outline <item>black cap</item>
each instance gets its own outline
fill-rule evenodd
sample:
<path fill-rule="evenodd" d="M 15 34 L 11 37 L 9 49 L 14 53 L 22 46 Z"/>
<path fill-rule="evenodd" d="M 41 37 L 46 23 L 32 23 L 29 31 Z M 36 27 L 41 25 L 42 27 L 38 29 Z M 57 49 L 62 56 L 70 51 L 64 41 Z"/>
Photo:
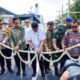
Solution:
<path fill-rule="evenodd" d="M 53 21 L 49 21 L 48 23 L 47 21 L 47 25 L 53 26 L 54 25 Z"/>
<path fill-rule="evenodd" d="M 31 27 L 33 28 L 37 28 L 38 27 L 38 23 L 36 22 L 32 22 Z"/>
<path fill-rule="evenodd" d="M 19 18 L 15 17 L 14 19 L 13 17 L 13 23 L 15 20 L 19 20 Z"/>

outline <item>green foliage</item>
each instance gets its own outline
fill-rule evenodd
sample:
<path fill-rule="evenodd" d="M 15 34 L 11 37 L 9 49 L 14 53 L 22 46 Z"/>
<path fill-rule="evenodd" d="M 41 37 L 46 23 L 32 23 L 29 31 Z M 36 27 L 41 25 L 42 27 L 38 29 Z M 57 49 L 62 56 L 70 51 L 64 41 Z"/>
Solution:
<path fill-rule="evenodd" d="M 76 19 L 80 21 L 80 13 L 73 13 L 76 12 L 80 12 L 80 0 L 74 0 L 74 3 L 70 5 L 70 12 L 74 12 L 72 13 L 70 13 L 70 17 L 73 17 L 71 18 Z M 63 20 L 64 23 L 65 21 L 65 19 L 68 15 L 68 13 L 64 13 L 63 16 L 64 17 L 60 16 L 59 20 L 61 21 L 62 18 Z M 69 12 L 67 10 L 69 9 L 67 9 L 66 12 Z"/>
<path fill-rule="evenodd" d="M 73 12 L 80 12 L 80 0 L 74 0 L 74 2 L 71 6 L 70 4 L 70 11 Z M 70 15 L 72 18 L 80 20 L 80 13 L 71 13 Z"/>

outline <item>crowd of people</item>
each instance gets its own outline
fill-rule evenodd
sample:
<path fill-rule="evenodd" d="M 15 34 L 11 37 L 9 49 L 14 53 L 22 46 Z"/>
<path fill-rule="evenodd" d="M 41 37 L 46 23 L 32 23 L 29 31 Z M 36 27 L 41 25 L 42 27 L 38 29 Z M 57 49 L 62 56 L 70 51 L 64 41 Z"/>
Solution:
<path fill-rule="evenodd" d="M 55 22 L 51 21 L 47 22 L 47 27 L 46 27 L 47 29 L 46 30 L 42 30 L 38 24 L 37 22 L 33 22 L 31 23 L 29 19 L 26 19 L 25 22 L 25 26 L 21 26 L 20 24 L 20 20 L 17 18 L 12 18 L 14 19 L 10 19 L 9 22 L 8 26 L 6 26 L 5 30 L 3 26 L 3 21 L 1 18 L 0 23 L 0 43 L 2 43 L 8 46 L 13 48 L 18 51 L 19 49 L 21 50 L 25 50 L 36 51 L 36 52 L 38 55 L 38 57 L 40 53 L 41 55 L 41 52 L 49 52 L 58 50 L 63 49 L 65 50 L 67 48 L 77 44 L 80 43 L 80 32 L 78 28 L 79 24 L 78 24 L 77 20 L 73 20 L 72 18 L 66 18 L 66 25 L 62 24 L 59 25 L 57 19 Z M 45 60 L 41 57 L 39 60 L 39 64 L 41 72 L 41 75 L 42 77 L 49 73 L 49 71 L 51 71 L 50 67 L 50 63 L 49 62 Z M 55 69 L 55 75 L 58 76 L 61 74 L 59 72 L 64 66 L 65 62 L 70 58 L 66 55 L 64 55 L 64 57 L 58 62 L 54 63 L 53 64 L 53 65 Z M 17 56 L 19 55 L 15 55 L 14 57 L 17 68 L 17 70 L 16 74 L 19 75 L 20 75 L 20 63 L 22 68 L 23 74 L 24 77 L 26 75 L 26 71 L 25 67 L 26 65 L 22 62 L 21 62 L 19 57 Z M 76 47 L 76 48 L 69 50 L 70 55 L 74 58 L 75 58 L 75 59 L 79 57 L 80 49 L 79 49 L 80 47 Z M 58 53 L 49 55 L 51 54 L 43 54 L 47 59 L 51 59 L 52 56 L 52 60 L 54 60 L 58 58 L 59 58 L 62 53 L 62 52 Z M 13 52 L 9 49 L 5 48 L 4 47 L 0 45 L 1 50 L 3 54 L 7 56 L 11 56 L 11 52 Z M 0 57 L 1 72 L 0 75 L 4 74 L 5 71 L 4 64 L 5 66 L 4 59 L 1 54 Z M 32 76 L 35 77 L 36 75 L 36 71 L 37 73 L 36 68 L 37 67 L 36 64 L 37 64 L 36 59 L 32 62 L 33 73 Z M 14 72 L 11 67 L 11 59 L 7 60 L 6 58 L 6 62 L 7 66 L 9 72 L 12 73 Z M 27 53 L 25 54 L 21 52 L 20 51 L 20 55 L 24 60 L 28 60 L 28 55 Z M 33 58 L 35 54 L 30 53 L 31 60 Z M 69 78 L 65 79 L 65 76 L 61 76 L 61 80 L 66 80 Z M 58 68 L 58 64 L 60 63 L 61 67 L 60 65 L 60 70 Z M 64 73 L 67 74 L 67 72 Z"/>

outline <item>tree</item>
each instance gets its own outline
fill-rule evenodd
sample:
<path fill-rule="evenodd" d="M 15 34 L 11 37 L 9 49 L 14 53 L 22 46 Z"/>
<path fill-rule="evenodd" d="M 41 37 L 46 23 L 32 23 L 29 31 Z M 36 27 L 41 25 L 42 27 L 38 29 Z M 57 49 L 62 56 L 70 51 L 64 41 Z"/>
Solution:
<path fill-rule="evenodd" d="M 70 12 L 80 12 L 80 0 L 74 0 L 74 2 L 71 6 L 70 4 Z M 71 13 L 70 15 L 73 19 L 77 19 L 80 20 L 80 13 Z"/>

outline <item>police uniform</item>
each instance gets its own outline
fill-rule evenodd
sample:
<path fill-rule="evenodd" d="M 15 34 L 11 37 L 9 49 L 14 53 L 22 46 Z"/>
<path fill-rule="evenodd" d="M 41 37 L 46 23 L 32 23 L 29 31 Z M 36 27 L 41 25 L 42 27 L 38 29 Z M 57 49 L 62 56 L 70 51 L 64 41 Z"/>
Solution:
<path fill-rule="evenodd" d="M 56 28 L 53 32 L 53 42 L 55 42 L 58 48 L 61 49 L 62 49 L 62 47 L 61 42 L 66 30 L 71 29 L 71 26 L 59 25 L 58 28 Z M 58 54 L 53 54 L 52 57 L 53 60 L 58 59 L 61 55 L 63 53 L 56 53 Z M 64 56 L 60 61 L 61 65 L 61 69 L 62 68 L 65 62 L 64 61 L 65 59 L 63 58 L 68 58 Z M 55 64 L 54 62 L 55 69 L 55 71 L 56 69 L 55 74 L 58 75 L 58 69 L 57 68 L 58 62 L 56 62 Z"/>
<path fill-rule="evenodd" d="M 52 34 L 53 34 L 53 42 L 55 42 L 58 48 L 61 49 L 62 49 L 61 42 L 61 41 L 63 37 L 64 31 L 63 27 L 64 29 L 64 25 L 59 25 L 61 26 L 57 26 L 59 27 L 55 29 Z M 61 54 L 62 53 L 58 53 L 56 54 L 52 54 L 52 59 L 54 60 L 59 58 Z M 58 75 L 58 67 L 57 69 L 58 62 L 57 62 L 53 64 L 55 68 L 55 75 L 59 76 Z"/>

